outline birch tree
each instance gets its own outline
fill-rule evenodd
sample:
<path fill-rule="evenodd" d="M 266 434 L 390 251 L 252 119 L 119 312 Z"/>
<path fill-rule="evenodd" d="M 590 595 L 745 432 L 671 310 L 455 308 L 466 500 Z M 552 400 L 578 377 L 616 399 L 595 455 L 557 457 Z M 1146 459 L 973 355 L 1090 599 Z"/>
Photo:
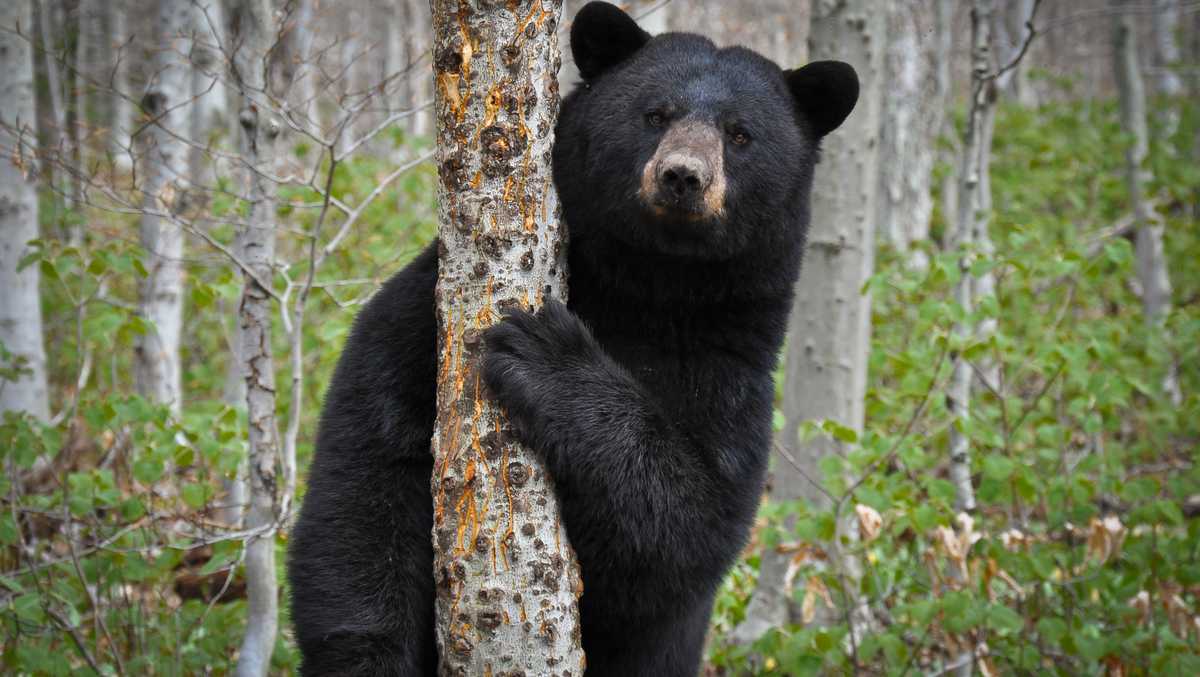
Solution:
<path fill-rule="evenodd" d="M 934 0 L 934 40 L 935 46 L 934 77 L 938 99 L 941 103 L 943 112 L 938 134 L 943 142 L 938 149 L 938 161 L 949 166 L 955 166 L 957 161 L 956 153 L 951 146 L 957 136 L 952 117 L 944 113 L 951 106 L 953 85 L 951 74 L 951 65 L 953 58 L 953 28 L 954 10 L 956 4 L 954 0 Z M 957 177 L 954 172 L 945 172 L 940 185 L 942 214 L 947 223 L 951 223 L 957 211 Z"/>
<path fill-rule="evenodd" d="M 192 184 L 207 185 L 212 182 L 211 155 L 208 151 L 214 131 L 219 129 L 226 120 L 228 96 L 226 91 L 224 74 L 226 70 L 224 51 L 227 47 L 225 32 L 225 18 L 223 5 L 215 0 L 189 0 L 192 2 L 190 31 L 194 39 L 190 56 L 190 103 L 188 107 L 190 122 L 189 137 L 190 141 L 188 179 Z"/>
<path fill-rule="evenodd" d="M 984 144 L 986 136 L 985 128 L 990 108 L 994 105 L 993 82 L 989 79 L 991 59 L 991 0 L 973 0 L 971 11 L 972 41 L 971 47 L 972 87 L 960 166 L 958 210 L 952 243 L 963 255 L 960 264 L 961 276 L 955 286 L 955 301 L 967 315 L 973 310 L 975 295 L 970 272 L 971 248 L 977 245 L 980 232 L 988 227 L 990 215 L 984 204 L 986 174 L 984 170 L 989 150 Z M 970 365 L 961 352 L 954 357 L 954 370 L 947 404 L 956 421 L 950 430 L 951 478 L 956 488 L 956 510 L 969 513 L 975 509 L 974 491 L 971 482 L 969 441 L 963 429 L 969 417 L 972 373 Z M 975 332 L 964 320 L 955 325 L 955 336 L 960 345 L 970 341 Z"/>
<path fill-rule="evenodd" d="M 36 185 L 38 170 L 35 159 L 36 137 L 31 33 L 34 29 L 30 0 L 15 0 L 0 5 L 0 290 L 0 346 L 9 354 L 0 363 L 6 369 L 15 363 L 20 371 L 10 380 L 0 377 L 0 412 L 23 411 L 43 421 L 49 418 L 49 409 L 38 266 L 31 265 L 19 270 L 20 261 L 28 253 L 27 242 L 38 238 L 38 205 Z"/>
<path fill-rule="evenodd" d="M 108 150 L 117 169 L 127 170 L 132 168 L 133 154 L 131 134 L 132 124 L 132 104 L 129 94 L 129 64 L 131 56 L 126 46 L 129 36 L 126 6 L 128 0 L 109 0 L 106 4 L 108 15 L 107 22 L 110 34 L 109 39 L 112 90 L 107 94 L 110 102 L 109 119 Z"/>
<path fill-rule="evenodd" d="M 246 543 L 245 562 L 248 604 L 246 633 L 242 643 L 236 674 L 240 677 L 266 676 L 275 642 L 278 622 L 278 591 L 275 561 L 275 539 L 279 481 L 277 460 L 281 453 L 276 411 L 274 364 L 272 348 L 272 300 L 271 283 L 274 273 L 275 245 L 275 185 L 270 178 L 274 170 L 276 141 L 281 128 L 266 97 L 268 60 L 272 34 L 272 9 L 269 0 L 240 0 L 231 7 L 237 49 L 233 59 L 233 80 L 239 91 L 240 156 L 246 165 L 245 183 L 250 212 L 239 229 L 236 249 L 245 265 L 239 320 L 239 353 L 245 381 L 248 422 L 248 468 L 249 505 L 244 526 L 253 532 Z"/>
<path fill-rule="evenodd" d="M 1181 78 L 1174 68 L 1180 60 L 1181 54 L 1177 35 L 1180 24 L 1180 0 L 1154 0 L 1153 24 L 1153 34 L 1156 74 L 1155 81 L 1158 95 L 1173 97 L 1183 93 L 1184 86 Z"/>
<path fill-rule="evenodd" d="M 855 68 L 863 85 L 854 112 L 838 130 L 823 141 L 822 157 L 813 186 L 807 249 L 791 314 L 785 376 L 783 450 L 775 459 L 772 501 L 805 501 L 819 510 L 833 507 L 832 497 L 814 484 L 822 478 L 818 463 L 826 456 L 846 453 L 845 444 L 827 435 L 801 442 L 799 431 L 802 421 L 830 420 L 861 433 L 863 428 L 870 327 L 870 298 L 861 291 L 874 266 L 876 201 L 878 189 L 878 157 L 886 27 L 885 15 L 870 0 L 848 0 L 839 4 L 814 3 L 809 44 L 810 59 L 843 59 Z M 768 548 L 764 551 L 758 586 L 747 612 L 748 621 L 739 631 L 740 639 L 751 640 L 789 620 L 790 594 L 785 583 L 790 556 Z M 868 611 L 857 599 L 858 563 L 853 556 L 838 557 L 839 543 L 827 543 L 839 575 L 849 579 L 852 635 L 857 642 L 866 624 Z M 846 521 L 838 527 L 844 536 L 853 537 Z"/>
<path fill-rule="evenodd" d="M 971 89 L 960 170 L 958 194 L 958 211 L 951 244 L 960 252 L 960 277 L 954 288 L 954 300 L 966 318 L 973 311 L 977 289 L 970 271 L 973 253 L 979 245 L 980 234 L 987 229 L 990 215 L 986 166 L 989 160 L 990 148 L 987 126 L 990 122 L 995 101 L 994 82 L 991 71 L 991 34 L 993 6 L 990 0 L 973 0 L 971 8 Z M 965 318 L 954 325 L 953 338 L 957 349 L 953 356 L 953 370 L 946 402 L 953 419 L 949 432 L 950 477 L 955 489 L 955 508 L 958 513 L 968 515 L 976 510 L 975 493 L 971 476 L 970 441 L 966 433 L 971 404 L 972 368 L 962 351 L 977 333 Z M 956 675 L 970 675 L 973 669 L 975 650 L 967 639 L 952 662 Z M 960 585 L 965 585 L 969 571 L 953 570 L 950 577 Z"/>
<path fill-rule="evenodd" d="M 559 207 L 548 162 L 558 104 L 556 72 L 560 61 L 557 36 L 562 0 L 522 0 L 506 4 L 432 0 L 439 181 L 439 275 L 436 294 L 439 323 L 439 371 L 433 478 L 437 637 L 441 674 L 511 674 L 580 673 L 584 668 L 577 604 L 580 588 L 579 570 L 556 508 L 551 479 L 539 461 L 510 437 L 500 410 L 483 394 L 479 371 L 480 331 L 499 319 L 499 310 L 507 305 L 538 306 L 547 294 L 563 298 L 565 249 L 560 243 Z"/>
<path fill-rule="evenodd" d="M 906 251 L 912 243 L 927 239 L 932 215 L 932 170 L 937 147 L 936 138 L 941 130 L 946 101 L 938 92 L 934 69 L 938 42 L 927 37 L 934 27 L 934 6 L 925 0 L 902 0 L 892 4 L 889 13 L 886 71 L 888 84 L 884 92 L 882 121 L 877 225 L 885 239 L 898 249 Z"/>
<path fill-rule="evenodd" d="M 55 153 L 70 156 L 62 151 L 69 142 L 66 132 L 66 107 L 64 101 L 64 89 L 58 38 L 62 35 L 61 9 L 57 4 L 39 1 L 34 3 L 38 35 L 36 52 L 41 56 L 41 72 L 45 78 L 47 93 L 45 101 L 48 109 L 43 115 L 46 123 L 42 130 L 47 141 L 45 145 Z M 61 171 L 54 161 L 45 164 L 46 185 L 53 189 L 55 198 L 53 204 L 56 212 L 62 205 L 61 195 L 71 196 L 69 173 Z"/>
<path fill-rule="evenodd" d="M 292 44 L 296 61 L 291 91 L 302 123 L 302 127 L 311 133 L 320 133 L 321 127 L 317 106 L 319 69 L 313 54 L 314 40 L 316 32 L 314 24 L 316 17 L 314 4 L 316 0 L 297 0 L 292 18 L 293 24 L 291 28 Z"/>
<path fill-rule="evenodd" d="M 139 289 L 139 312 L 150 326 L 135 344 L 135 372 L 138 391 L 153 402 L 169 405 L 174 413 L 180 413 L 182 396 L 181 369 L 179 350 L 182 327 L 183 251 L 183 231 L 171 219 L 188 208 L 188 148 L 185 140 L 190 126 L 188 101 L 191 97 L 191 70 L 186 60 L 191 52 L 192 7 L 189 0 L 165 0 L 158 4 L 155 22 L 156 49 L 152 59 L 153 72 L 142 102 L 148 118 L 140 238 L 147 255 L 147 274 Z"/>
<path fill-rule="evenodd" d="M 1152 205 L 1151 196 L 1147 195 L 1147 186 L 1152 177 L 1148 162 L 1149 148 L 1145 88 L 1139 67 L 1136 38 L 1132 16 L 1127 12 L 1118 12 L 1114 19 L 1114 73 L 1118 88 L 1121 124 L 1131 141 L 1125 151 L 1125 177 L 1136 229 L 1135 253 L 1137 274 L 1146 324 L 1152 335 L 1159 337 L 1163 336 L 1165 320 L 1171 309 L 1171 286 L 1163 242 L 1163 226 Z M 1163 382 L 1163 389 L 1174 403 L 1179 404 L 1182 400 L 1175 368 L 1170 366 Z"/>
<path fill-rule="evenodd" d="M 1027 66 L 1017 56 L 1027 48 L 1031 37 L 1031 22 L 1039 0 L 1012 0 L 1000 6 L 1001 11 L 994 12 L 993 21 L 993 41 L 996 46 L 994 50 L 1002 63 L 1011 63 L 1012 67 L 997 75 L 996 89 L 1010 94 L 1019 104 L 1029 107 L 1036 105 L 1036 93 L 1029 82 Z"/>

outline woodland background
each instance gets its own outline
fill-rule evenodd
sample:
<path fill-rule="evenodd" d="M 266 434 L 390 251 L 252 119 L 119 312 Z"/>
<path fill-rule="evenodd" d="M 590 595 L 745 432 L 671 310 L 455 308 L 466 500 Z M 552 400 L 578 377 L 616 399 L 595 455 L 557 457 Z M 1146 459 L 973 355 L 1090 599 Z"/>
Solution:
<path fill-rule="evenodd" d="M 992 2 L 820 0 L 626 2 L 650 31 L 691 30 L 756 49 L 788 68 L 818 57 L 851 60 L 864 77 L 864 96 L 847 127 L 827 143 L 814 198 L 814 231 L 778 389 L 776 458 L 754 537 L 717 599 L 706 669 L 715 674 L 1200 674 L 1200 83 L 1200 3 L 1187 1 L 1023 0 Z M 0 7 L 0 668 L 14 674 L 286 674 L 296 669 L 282 570 L 290 523 L 301 500 L 321 396 L 358 306 L 436 234 L 429 6 L 422 0 L 13 0 Z M 562 86 L 574 81 L 565 53 Z M 561 30 L 581 3 L 568 2 Z"/>

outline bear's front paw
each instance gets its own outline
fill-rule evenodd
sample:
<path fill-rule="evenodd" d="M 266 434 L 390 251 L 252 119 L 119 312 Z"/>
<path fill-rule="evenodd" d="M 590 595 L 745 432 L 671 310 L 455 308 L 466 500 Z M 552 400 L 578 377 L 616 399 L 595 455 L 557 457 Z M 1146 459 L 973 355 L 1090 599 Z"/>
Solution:
<path fill-rule="evenodd" d="M 559 301 L 547 300 L 542 309 L 535 314 L 520 310 L 505 311 L 503 320 L 485 331 L 483 336 L 486 347 L 482 368 L 483 379 L 494 396 L 507 411 L 512 422 L 521 430 L 528 433 L 539 415 L 546 415 L 548 407 L 567 395 L 563 388 L 569 388 L 569 372 L 583 365 L 595 343 L 586 327 Z"/>

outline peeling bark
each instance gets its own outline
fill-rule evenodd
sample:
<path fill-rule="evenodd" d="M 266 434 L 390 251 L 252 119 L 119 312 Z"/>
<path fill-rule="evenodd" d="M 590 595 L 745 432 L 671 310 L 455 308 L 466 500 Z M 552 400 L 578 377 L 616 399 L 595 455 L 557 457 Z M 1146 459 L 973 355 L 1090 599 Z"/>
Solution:
<path fill-rule="evenodd" d="M 244 274 L 239 320 L 239 348 L 246 388 L 248 423 L 248 479 L 249 497 L 245 527 L 260 532 L 248 539 L 245 558 L 248 607 L 246 633 L 242 643 L 236 673 L 240 677 L 266 676 L 275 642 L 278 620 L 278 592 L 275 567 L 276 512 L 281 500 L 278 476 L 280 448 L 276 411 L 274 364 L 271 342 L 272 320 L 272 300 L 270 291 L 260 286 L 257 279 L 269 284 L 273 276 L 275 252 L 275 186 L 266 175 L 273 172 L 280 122 L 274 117 L 266 95 L 269 50 L 273 33 L 270 0 L 240 0 L 231 9 L 235 30 L 234 79 L 241 98 L 239 113 L 241 158 L 249 165 L 245 180 L 250 211 L 245 225 L 239 228 L 236 250 L 254 275 Z"/>
<path fill-rule="evenodd" d="M 23 363 L 24 373 L 14 380 L 0 380 L 0 414 L 7 411 L 23 411 L 42 421 L 49 419 L 47 379 L 39 289 L 39 266 L 31 265 L 18 272 L 19 261 L 28 253 L 26 242 L 38 238 L 37 164 L 34 157 L 37 143 L 33 80 L 32 32 L 34 28 L 31 2 L 21 1 L 0 4 L 0 291 L 0 345 Z"/>
<path fill-rule="evenodd" d="M 584 668 L 577 603 L 581 588 L 579 569 L 558 513 L 551 479 L 533 453 L 514 442 L 501 411 L 486 397 L 480 377 L 481 331 L 498 320 L 503 307 L 539 307 L 547 295 L 562 298 L 565 293 L 565 247 L 561 239 L 558 201 L 551 178 L 550 153 L 559 100 L 556 73 L 560 62 L 557 36 L 562 0 L 522 0 L 505 3 L 432 0 L 434 35 L 435 114 L 438 130 L 440 245 L 436 299 L 440 330 L 437 420 L 433 438 L 434 568 L 440 673 L 444 675 L 527 674 L 580 675 Z"/>

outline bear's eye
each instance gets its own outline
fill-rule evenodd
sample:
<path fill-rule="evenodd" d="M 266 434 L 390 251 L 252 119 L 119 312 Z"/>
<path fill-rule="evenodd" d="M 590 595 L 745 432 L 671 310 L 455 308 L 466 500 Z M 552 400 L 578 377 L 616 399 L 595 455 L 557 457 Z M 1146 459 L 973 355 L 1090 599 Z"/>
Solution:
<path fill-rule="evenodd" d="M 658 111 L 647 113 L 646 119 L 647 123 L 653 127 L 660 127 L 664 125 L 666 120 L 664 114 Z"/>
<path fill-rule="evenodd" d="M 739 146 L 747 144 L 751 139 L 751 138 L 745 130 L 739 128 L 735 128 L 729 131 L 729 135 L 730 139 L 734 144 Z"/>

